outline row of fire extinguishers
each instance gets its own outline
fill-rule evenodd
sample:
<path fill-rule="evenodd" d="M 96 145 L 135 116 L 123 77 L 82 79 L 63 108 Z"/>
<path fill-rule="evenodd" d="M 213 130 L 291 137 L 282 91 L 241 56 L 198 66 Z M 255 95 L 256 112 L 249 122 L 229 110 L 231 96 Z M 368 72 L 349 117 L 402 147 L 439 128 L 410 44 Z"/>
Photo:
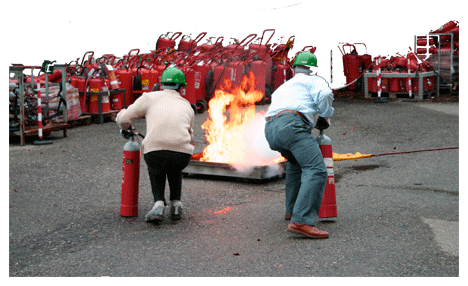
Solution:
<path fill-rule="evenodd" d="M 84 62 L 86 55 L 90 53 L 89 60 L 91 63 L 93 52 L 87 52 L 83 57 L 81 64 L 76 63 L 75 65 L 69 65 L 69 71 L 73 74 L 70 78 L 71 85 L 77 88 L 79 92 L 79 100 L 82 113 L 90 113 L 109 112 L 113 110 L 121 110 L 126 106 L 125 101 L 124 90 L 120 88 L 120 82 L 118 81 L 116 72 L 113 66 L 105 63 L 105 57 L 100 58 L 93 63 L 88 64 Z"/>
<path fill-rule="evenodd" d="M 411 51 L 405 56 L 398 53 L 394 56 L 388 57 L 375 57 L 372 59 L 371 55 L 367 54 L 367 49 L 365 43 L 356 43 L 352 44 L 346 43 L 342 43 L 342 47 L 338 46 L 342 54 L 343 64 L 343 72 L 346 78 L 346 86 L 348 90 L 363 90 L 364 86 L 362 79 L 364 73 L 377 73 L 378 71 L 383 74 L 407 74 L 409 70 L 412 73 L 422 73 L 435 70 L 428 61 L 418 59 L 416 55 Z M 382 78 L 381 87 L 381 92 L 409 92 L 410 89 L 407 78 L 398 76 L 393 77 L 386 77 Z M 423 78 L 423 91 L 430 91 L 434 89 L 436 77 L 434 76 Z M 368 77 L 368 91 L 373 92 L 378 92 L 378 81 L 377 77 Z M 363 45 L 366 49 L 366 53 L 361 55 L 357 54 L 356 45 Z M 411 88 L 412 92 L 418 92 L 419 88 L 417 79 L 412 84 Z"/>
<path fill-rule="evenodd" d="M 398 54 L 389 58 L 385 57 L 375 57 L 369 69 L 369 72 L 376 73 L 379 69 L 381 74 L 408 74 L 409 72 L 417 74 L 435 70 L 428 61 L 418 59 L 414 53 L 410 51 L 406 56 Z M 411 81 L 411 87 L 406 77 L 391 77 L 389 78 L 382 78 L 381 87 L 381 92 L 407 92 L 411 91 L 416 93 L 419 89 L 419 81 L 415 80 Z M 423 87 L 424 92 L 434 90 L 435 86 L 436 76 L 423 77 Z M 371 92 L 378 92 L 378 85 L 376 77 L 368 77 L 368 90 Z"/>
<path fill-rule="evenodd" d="M 394 56 L 388 57 L 375 57 L 372 59 L 371 55 L 367 54 L 367 46 L 363 43 L 356 43 L 352 44 L 346 43 L 342 43 L 342 47 L 338 46 L 342 54 L 343 64 L 343 71 L 346 77 L 347 90 L 362 90 L 364 86 L 362 81 L 362 77 L 366 72 L 373 73 L 379 72 L 383 74 L 407 74 L 409 70 L 412 73 L 422 73 L 435 70 L 428 61 L 418 59 L 416 55 L 411 51 L 405 56 L 398 53 Z M 381 83 L 381 92 L 409 92 L 410 88 L 406 77 L 383 77 Z M 436 76 L 423 77 L 423 91 L 430 91 L 434 89 Z M 368 92 L 378 92 L 378 81 L 377 77 L 368 77 Z M 363 45 L 366 49 L 366 53 L 361 55 L 357 54 L 356 45 Z M 412 92 L 418 92 L 419 88 L 419 81 L 412 82 L 411 89 Z"/>
<path fill-rule="evenodd" d="M 156 49 L 141 55 L 139 49 L 133 49 L 121 58 L 106 54 L 96 59 L 92 51 L 86 52 L 80 63 L 70 64 L 70 68 L 75 68 L 75 73 L 70 78 L 72 85 L 78 88 L 80 92 L 80 102 L 83 112 L 96 113 L 99 99 L 97 92 L 102 94 L 102 112 L 119 109 L 129 106 L 144 92 L 159 90 L 159 85 L 162 72 L 169 66 L 176 66 L 184 72 L 186 79 L 187 87 L 181 90 L 181 95 L 187 99 L 197 113 L 202 113 L 206 110 L 215 90 L 226 87 L 225 82 L 229 82 L 232 89 L 240 86 L 244 75 L 254 74 L 255 80 L 255 89 L 263 93 L 264 97 L 259 104 L 269 103 L 271 93 L 292 76 L 291 66 L 293 60 L 288 58 L 288 52 L 292 49 L 295 37 L 291 36 L 285 44 L 273 44 L 269 43 L 275 32 L 275 29 L 266 29 L 261 36 L 257 38 L 257 34 L 250 34 L 242 40 L 233 39 L 233 42 L 225 46 L 221 45 L 225 37 L 209 38 L 206 44 L 198 44 L 207 32 L 200 33 L 194 40 L 188 35 L 183 36 L 176 49 L 176 40 L 182 33 L 177 32 L 170 36 L 170 32 L 159 37 L 156 44 Z M 305 46 L 302 51 L 308 50 L 314 53 L 316 48 L 312 46 Z M 114 73 L 118 86 L 113 85 L 110 78 Z M 120 94 L 115 90 L 124 90 Z"/>
<path fill-rule="evenodd" d="M 138 133 L 132 127 L 127 130 L 121 130 L 121 134 L 124 138 L 130 140 L 124 145 L 123 152 L 122 183 L 120 215 L 124 217 L 133 217 L 138 216 L 138 207 L 139 185 L 141 151 L 139 142 L 136 141 L 138 135 L 143 138 L 145 137 Z M 332 144 L 330 138 L 324 134 L 324 131 L 329 125 L 323 118 L 319 117 L 315 128 L 319 129 L 320 133 L 317 139 L 327 169 L 328 175 L 319 213 L 319 217 L 324 219 L 337 217 L 337 211 L 335 185 Z"/>

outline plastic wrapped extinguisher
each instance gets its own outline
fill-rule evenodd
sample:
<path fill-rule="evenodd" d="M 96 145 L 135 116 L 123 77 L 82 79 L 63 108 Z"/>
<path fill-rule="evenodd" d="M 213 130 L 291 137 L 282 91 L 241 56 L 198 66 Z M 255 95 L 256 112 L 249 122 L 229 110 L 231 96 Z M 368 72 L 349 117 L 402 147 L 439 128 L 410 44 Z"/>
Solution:
<path fill-rule="evenodd" d="M 126 217 L 133 217 L 138 216 L 138 206 L 139 186 L 140 164 L 140 160 L 141 154 L 140 145 L 136 140 L 138 135 L 144 138 L 144 136 L 135 132 L 133 128 L 126 130 L 121 130 L 121 134 L 124 138 L 130 140 L 124 145 L 123 156 L 122 179 L 122 187 L 121 200 L 120 215 Z"/>

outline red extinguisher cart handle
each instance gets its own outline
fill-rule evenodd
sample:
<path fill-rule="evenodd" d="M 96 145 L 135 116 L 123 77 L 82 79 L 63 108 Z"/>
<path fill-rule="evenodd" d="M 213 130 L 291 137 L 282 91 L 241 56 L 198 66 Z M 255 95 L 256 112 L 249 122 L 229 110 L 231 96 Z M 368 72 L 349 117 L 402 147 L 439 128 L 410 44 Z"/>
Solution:
<path fill-rule="evenodd" d="M 260 44 L 262 43 L 264 35 L 265 35 L 265 32 L 269 31 L 273 32 L 272 33 L 270 37 L 266 42 L 264 45 L 267 45 L 275 33 L 275 29 L 265 29 L 263 32 L 260 42 Z"/>
<path fill-rule="evenodd" d="M 207 33 L 208 32 L 203 32 L 199 34 L 194 40 L 197 44 L 204 38 Z"/>
<path fill-rule="evenodd" d="M 252 40 L 254 40 L 257 35 L 258 34 L 250 34 L 239 43 L 239 46 L 243 46 L 244 47 L 249 44 Z"/>
<path fill-rule="evenodd" d="M 141 50 L 137 48 L 135 49 L 131 49 L 128 54 L 128 56 L 131 56 L 131 53 L 134 51 L 138 52 L 134 55 L 138 55 L 140 51 Z"/>
<path fill-rule="evenodd" d="M 364 45 L 365 49 L 365 54 L 367 54 L 367 47 L 365 43 L 354 43 L 354 45 Z"/>
<path fill-rule="evenodd" d="M 174 40 L 174 41 L 178 38 L 179 38 L 182 33 L 183 32 L 175 32 L 170 39 L 170 40 Z"/>
<path fill-rule="evenodd" d="M 356 47 L 353 45 L 348 43 L 344 43 L 342 47 L 342 51 L 340 48 L 340 52 L 341 51 L 343 55 L 346 54 L 345 49 L 345 47 L 352 47 L 353 47 L 356 52 Z M 349 53 L 353 52 L 352 51 L 352 49 L 350 48 L 350 52 Z"/>

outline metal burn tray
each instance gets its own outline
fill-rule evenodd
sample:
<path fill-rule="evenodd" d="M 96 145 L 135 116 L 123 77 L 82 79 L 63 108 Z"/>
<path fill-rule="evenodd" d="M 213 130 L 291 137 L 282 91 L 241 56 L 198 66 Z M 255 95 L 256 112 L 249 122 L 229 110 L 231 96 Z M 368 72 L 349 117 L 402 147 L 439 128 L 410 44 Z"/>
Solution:
<path fill-rule="evenodd" d="M 259 166 L 251 166 L 237 169 L 230 164 L 213 162 L 199 161 L 203 153 L 193 154 L 188 166 L 183 170 L 183 174 L 192 175 L 201 175 L 225 177 L 232 177 L 257 180 L 266 180 L 276 178 L 280 178 L 284 176 L 287 164 L 287 160 L 278 164 Z"/>

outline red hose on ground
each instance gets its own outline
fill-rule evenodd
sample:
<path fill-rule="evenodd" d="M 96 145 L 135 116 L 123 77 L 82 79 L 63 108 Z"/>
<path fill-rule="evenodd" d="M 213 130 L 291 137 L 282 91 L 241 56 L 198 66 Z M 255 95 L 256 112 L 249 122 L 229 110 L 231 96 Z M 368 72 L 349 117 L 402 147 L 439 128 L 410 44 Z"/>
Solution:
<path fill-rule="evenodd" d="M 450 147 L 436 148 L 417 150 L 394 152 L 375 154 L 362 154 L 358 152 L 359 153 L 353 154 L 350 153 L 346 154 L 341 154 L 333 153 L 333 160 L 335 161 L 348 160 L 366 158 L 378 156 L 391 155 L 410 153 L 433 151 L 452 149 L 459 149 L 458 145 L 455 147 Z"/>
<path fill-rule="evenodd" d="M 459 147 L 457 146 L 455 147 L 451 147 L 435 148 L 429 149 L 415 150 L 409 151 L 393 152 L 377 154 L 373 154 L 370 156 L 378 156 L 391 155 L 408 153 L 423 152 L 430 151 L 434 151 L 450 149 L 458 149 Z"/>

